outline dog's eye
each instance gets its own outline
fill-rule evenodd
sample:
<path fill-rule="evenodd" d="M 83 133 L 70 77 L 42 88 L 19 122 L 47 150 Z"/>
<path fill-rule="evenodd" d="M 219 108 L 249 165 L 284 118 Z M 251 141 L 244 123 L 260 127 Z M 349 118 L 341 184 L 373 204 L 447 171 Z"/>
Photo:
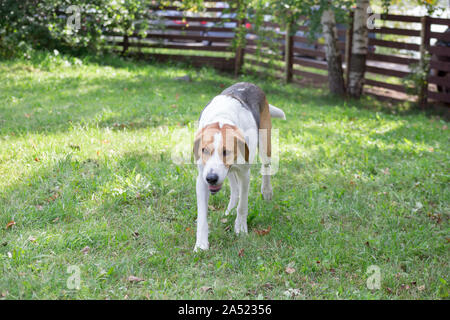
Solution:
<path fill-rule="evenodd" d="M 202 152 L 205 154 L 209 154 L 209 150 L 206 148 L 202 148 Z"/>
<path fill-rule="evenodd" d="M 223 156 L 225 157 L 229 155 L 231 153 L 227 150 L 223 150 Z"/>

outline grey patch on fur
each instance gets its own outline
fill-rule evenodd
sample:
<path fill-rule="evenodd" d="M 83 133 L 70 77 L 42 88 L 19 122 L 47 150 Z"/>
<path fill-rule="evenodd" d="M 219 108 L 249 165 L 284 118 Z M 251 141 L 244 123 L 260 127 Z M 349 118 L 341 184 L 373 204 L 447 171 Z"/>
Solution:
<path fill-rule="evenodd" d="M 233 85 L 225 89 L 220 95 L 225 95 L 235 99 L 239 101 L 243 107 L 251 112 L 255 120 L 259 129 L 260 123 L 260 113 L 264 107 L 265 99 L 265 95 L 263 91 L 257 86 L 251 83 L 245 82 L 241 82 Z M 200 118 L 203 111 L 210 103 L 208 103 L 202 111 Z"/>

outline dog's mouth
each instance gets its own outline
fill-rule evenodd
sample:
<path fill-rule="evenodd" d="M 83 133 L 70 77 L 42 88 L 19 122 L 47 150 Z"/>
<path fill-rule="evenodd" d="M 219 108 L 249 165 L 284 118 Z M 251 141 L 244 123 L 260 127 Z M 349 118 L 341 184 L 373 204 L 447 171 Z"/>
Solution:
<path fill-rule="evenodd" d="M 222 187 L 222 184 L 217 184 L 219 185 L 208 185 L 208 188 L 212 195 L 213 194 L 214 194 L 220 191 Z"/>

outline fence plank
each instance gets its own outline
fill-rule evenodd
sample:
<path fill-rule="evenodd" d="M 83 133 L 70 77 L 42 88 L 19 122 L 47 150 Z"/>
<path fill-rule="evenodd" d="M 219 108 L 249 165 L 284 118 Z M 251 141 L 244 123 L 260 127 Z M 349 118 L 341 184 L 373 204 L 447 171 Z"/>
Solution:
<path fill-rule="evenodd" d="M 370 32 L 381 34 L 389 34 L 398 35 L 411 36 L 420 37 L 420 30 L 413 30 L 407 29 L 393 28 L 381 27 L 371 30 Z"/>
<path fill-rule="evenodd" d="M 431 60 L 430 63 L 430 68 L 432 69 L 436 69 L 441 71 L 450 72 L 450 62 L 437 61 Z"/>
<path fill-rule="evenodd" d="M 368 53 L 367 58 L 367 60 L 371 60 L 376 61 L 393 63 L 407 65 L 413 64 L 419 62 L 419 59 L 412 58 L 399 56 L 391 55 L 380 54 L 372 53 Z"/>
<path fill-rule="evenodd" d="M 293 69 L 293 74 L 296 75 L 312 79 L 316 81 L 327 83 L 328 79 L 328 76 L 310 72 Z"/>
<path fill-rule="evenodd" d="M 177 11 L 181 12 L 186 11 L 181 8 L 182 7 L 176 6 L 165 6 L 161 7 L 155 6 L 150 6 L 149 9 L 155 11 Z M 211 7 L 207 7 L 202 11 L 199 13 L 206 12 L 222 12 L 231 13 L 235 11 L 231 8 L 221 8 Z"/>
<path fill-rule="evenodd" d="M 366 66 L 366 72 L 367 72 L 384 75 L 398 77 L 402 78 L 408 76 L 409 74 L 409 72 L 399 71 L 400 70 L 387 69 L 371 66 Z"/>
<path fill-rule="evenodd" d="M 401 49 L 416 51 L 420 51 L 420 46 L 416 44 L 392 41 L 377 39 L 369 38 L 369 45 L 374 45 L 384 47 L 394 48 Z"/>
<path fill-rule="evenodd" d="M 450 41 L 450 32 L 430 32 L 430 38 L 436 38 L 438 40 L 446 41 Z"/>
<path fill-rule="evenodd" d="M 450 89 L 450 76 L 446 77 L 433 76 L 429 76 L 428 79 L 428 83 L 434 84 L 442 86 L 449 87 Z"/>
<path fill-rule="evenodd" d="M 207 51 L 220 52 L 230 52 L 230 45 L 213 45 L 209 46 L 199 45 L 180 45 L 176 44 L 158 43 L 134 42 L 129 42 L 128 45 L 129 47 L 146 48 L 164 48 L 168 49 L 187 50 Z M 124 42 L 120 41 L 118 42 L 112 41 L 108 41 L 108 45 L 124 46 Z"/>
<path fill-rule="evenodd" d="M 316 57 L 325 58 L 325 52 L 320 50 L 316 50 L 303 48 L 299 48 L 294 46 L 293 51 L 295 53 L 304 54 L 302 55 Z"/>
<path fill-rule="evenodd" d="M 232 18 L 212 17 L 200 17 L 180 16 L 161 15 L 157 17 L 159 18 L 163 18 L 163 19 L 180 21 L 195 22 L 203 22 L 201 21 L 210 22 L 237 22 L 237 19 Z"/>
<path fill-rule="evenodd" d="M 149 39 L 154 38 L 159 38 L 171 40 L 196 40 L 201 41 L 222 42 L 231 42 L 233 39 L 233 37 L 218 37 L 212 36 L 190 35 L 174 34 L 154 33 L 149 33 L 144 37 Z M 136 36 L 138 39 L 137 35 Z"/>
<path fill-rule="evenodd" d="M 405 87 L 401 85 L 388 83 L 366 78 L 365 81 L 364 79 L 366 85 L 374 86 L 388 89 L 404 93 L 408 92 L 407 91 Z"/>
<path fill-rule="evenodd" d="M 183 55 L 161 54 L 147 54 L 136 52 L 128 52 L 128 55 L 133 56 L 139 59 L 152 59 L 163 62 L 168 61 L 178 61 L 188 63 L 195 67 L 199 67 L 208 66 L 218 69 L 218 70 L 232 72 L 234 69 L 234 59 L 230 58 L 219 57 L 199 56 Z"/>
<path fill-rule="evenodd" d="M 245 62 L 255 66 L 257 66 L 269 69 L 273 69 L 284 73 L 284 68 L 277 66 L 267 62 L 259 61 L 255 59 L 247 57 L 245 61 Z"/>
<path fill-rule="evenodd" d="M 436 92 L 428 91 L 428 98 L 443 102 L 448 103 L 450 103 L 450 94 Z"/>
<path fill-rule="evenodd" d="M 441 56 L 445 56 L 449 57 L 450 55 L 450 47 L 434 46 L 430 46 L 429 51 L 431 54 L 435 54 Z"/>
<path fill-rule="evenodd" d="M 450 19 L 440 18 L 436 18 L 430 17 L 429 20 L 430 20 L 430 24 L 436 24 L 445 25 L 450 27 Z"/>
<path fill-rule="evenodd" d="M 380 19 L 383 20 L 395 21 L 404 22 L 411 22 L 420 23 L 420 16 L 415 16 L 399 15 L 385 14 L 381 14 Z"/>
<path fill-rule="evenodd" d="M 293 59 L 293 63 L 296 64 L 304 66 L 309 67 L 315 68 L 323 70 L 328 70 L 328 67 L 326 61 L 322 62 L 311 59 L 299 58 L 297 58 L 297 57 Z"/>

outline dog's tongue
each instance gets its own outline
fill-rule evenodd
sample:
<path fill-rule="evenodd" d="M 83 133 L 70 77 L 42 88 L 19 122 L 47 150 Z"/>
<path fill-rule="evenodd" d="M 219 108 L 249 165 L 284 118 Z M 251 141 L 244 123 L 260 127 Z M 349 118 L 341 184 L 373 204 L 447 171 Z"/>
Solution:
<path fill-rule="evenodd" d="M 222 186 L 223 185 L 209 185 L 208 187 L 210 191 L 215 191 L 215 192 L 220 190 Z"/>

